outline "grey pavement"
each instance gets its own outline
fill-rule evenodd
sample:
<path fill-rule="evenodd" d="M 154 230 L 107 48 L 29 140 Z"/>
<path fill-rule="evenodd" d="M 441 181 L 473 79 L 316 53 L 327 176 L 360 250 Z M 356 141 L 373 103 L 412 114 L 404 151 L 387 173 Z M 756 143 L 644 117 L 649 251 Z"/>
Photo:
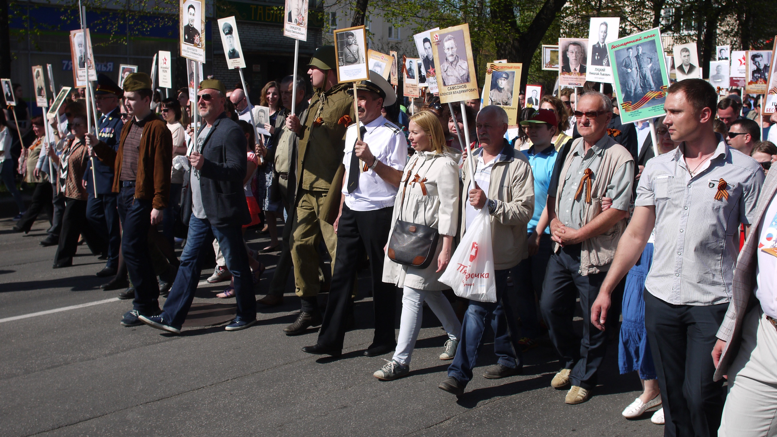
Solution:
<path fill-rule="evenodd" d="M 119 325 L 120 315 L 131 308 L 131 302 L 114 300 L 116 291 L 104 292 L 98 286 L 106 281 L 93 275 L 104 265 L 82 245 L 72 267 L 52 270 L 55 247 L 40 247 L 47 223 L 38 222 L 28 236 L 10 232 L 14 222 L 2 218 L 0 230 L 0 436 L 41 435 L 176 435 L 199 436 L 226 435 L 358 435 L 661 436 L 664 428 L 651 423 L 649 414 L 636 421 L 626 421 L 619 413 L 640 394 L 637 374 L 619 375 L 617 369 L 617 343 L 612 343 L 593 398 L 581 406 L 564 405 L 564 392 L 548 386 L 559 362 L 547 343 L 525 354 L 525 375 L 492 381 L 481 377 L 485 367 L 496 362 L 490 338 L 481 349 L 480 365 L 461 400 L 436 388 L 445 377 L 448 363 L 437 359 L 446 338 L 433 314 L 427 311 L 408 377 L 392 382 L 380 382 L 371 376 L 391 355 L 373 358 L 360 355 L 372 340 L 368 278 L 362 277 L 356 306 L 357 328 L 347 334 L 343 358 L 337 360 L 304 354 L 300 347 L 316 343 L 316 330 L 297 337 L 286 337 L 281 329 L 294 320 L 299 304 L 290 282 L 284 306 L 258 312 L 259 325 L 239 332 L 225 332 L 222 325 L 204 326 L 196 321 L 185 326 L 182 336 L 174 336 L 146 327 L 125 328 Z M 235 301 L 214 298 L 227 283 L 201 286 L 194 304 L 216 313 Z M 273 273 L 274 255 L 262 257 L 268 267 L 262 282 L 265 290 Z M 267 240 L 252 231 L 249 244 L 256 249 L 264 246 Z M 95 304 L 37 315 L 33 314 L 91 303 Z M 203 281 L 213 270 L 203 270 Z"/>

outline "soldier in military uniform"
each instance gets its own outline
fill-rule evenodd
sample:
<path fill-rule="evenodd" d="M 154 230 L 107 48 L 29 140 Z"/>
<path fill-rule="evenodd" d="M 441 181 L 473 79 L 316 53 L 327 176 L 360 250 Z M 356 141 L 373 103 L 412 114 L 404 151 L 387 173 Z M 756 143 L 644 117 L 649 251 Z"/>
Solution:
<path fill-rule="evenodd" d="M 344 140 L 347 122 L 346 116 L 355 121 L 353 97 L 348 94 L 349 84 L 338 84 L 336 72 L 337 59 L 334 46 L 325 46 L 318 49 L 310 61 L 308 73 L 315 91 L 308 110 L 301 121 L 294 113 L 286 118 L 286 127 L 297 134 L 299 141 L 295 172 L 296 178 L 296 188 L 294 216 L 289 218 L 292 226 L 291 251 L 295 277 L 296 293 L 301 298 L 302 308 L 296 321 L 284 329 L 287 335 L 297 335 L 306 332 L 307 328 L 321 324 L 322 316 L 317 304 L 317 296 L 321 287 L 316 267 L 319 263 L 318 245 L 322 238 L 332 259 L 336 259 L 337 238 L 333 226 L 340 202 L 340 192 L 344 170 L 341 163 L 344 152 Z"/>
<path fill-rule="evenodd" d="M 225 36 L 225 40 L 227 45 L 227 51 L 228 59 L 240 59 L 240 54 L 235 48 L 234 41 L 233 28 L 231 24 L 227 22 L 225 22 L 222 28 L 222 31 Z"/>
<path fill-rule="evenodd" d="M 490 104 L 500 106 L 510 106 L 512 102 L 512 91 L 507 88 L 507 82 L 510 76 L 505 72 L 497 72 L 493 74 L 496 78 L 496 86 L 491 87 L 489 94 Z"/>
<path fill-rule="evenodd" d="M 602 22 L 599 27 L 599 40 L 592 46 L 592 55 L 591 64 L 599 66 L 610 66 L 609 58 L 605 41 L 608 29 L 608 25 L 606 22 Z"/>
<path fill-rule="evenodd" d="M 95 274 L 99 277 L 106 277 L 115 275 L 117 271 L 121 237 L 117 204 L 117 194 L 112 192 L 114 173 L 112 168 L 95 158 L 89 160 L 83 178 L 88 195 L 86 217 L 89 224 L 100 235 L 103 242 L 107 243 L 107 259 L 105 267 Z M 95 91 L 95 101 L 96 109 L 102 114 L 97 125 L 97 139 L 115 151 L 118 149 L 119 137 L 124 124 L 120 116 L 119 102 L 123 95 L 123 90 L 112 80 L 104 74 L 99 74 L 97 87 Z M 94 165 L 94 177 L 90 166 Z M 95 183 L 97 194 L 95 197 Z"/>
<path fill-rule="evenodd" d="M 200 33 L 197 29 L 195 25 L 196 21 L 196 9 L 194 5 L 190 4 L 187 9 L 188 17 L 189 21 L 187 25 L 184 26 L 184 43 L 194 45 L 200 47 L 201 45 L 201 40 Z"/>
<path fill-rule="evenodd" d="M 760 53 L 756 53 L 751 55 L 751 59 L 752 63 L 755 68 L 751 71 L 751 81 L 754 82 L 763 81 L 764 83 L 768 83 L 768 75 L 769 65 L 763 66 L 763 57 Z"/>
<path fill-rule="evenodd" d="M 460 58 L 457 51 L 457 47 L 453 35 L 449 35 L 444 38 L 443 43 L 446 59 L 441 65 L 443 85 L 448 86 L 470 82 L 469 72 L 469 68 L 466 60 Z"/>
<path fill-rule="evenodd" d="M 345 32 L 344 35 L 346 38 L 346 43 L 345 47 L 343 51 L 343 60 L 345 65 L 351 65 L 356 64 L 363 63 L 363 59 L 360 53 L 359 47 L 356 41 L 354 34 L 351 32 Z"/>

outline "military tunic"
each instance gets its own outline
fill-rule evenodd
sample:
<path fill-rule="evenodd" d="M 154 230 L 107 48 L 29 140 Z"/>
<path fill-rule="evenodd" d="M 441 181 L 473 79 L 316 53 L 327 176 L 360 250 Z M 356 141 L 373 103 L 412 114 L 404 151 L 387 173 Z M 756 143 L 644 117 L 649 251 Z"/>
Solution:
<path fill-rule="evenodd" d="M 441 73 L 444 85 L 449 86 L 470 82 L 468 63 L 457 56 L 453 62 L 444 61 L 441 66 Z"/>
<path fill-rule="evenodd" d="M 510 106 L 512 102 L 512 92 L 504 88 L 500 90 L 499 88 L 492 88 L 489 94 L 490 104 L 500 106 Z"/>

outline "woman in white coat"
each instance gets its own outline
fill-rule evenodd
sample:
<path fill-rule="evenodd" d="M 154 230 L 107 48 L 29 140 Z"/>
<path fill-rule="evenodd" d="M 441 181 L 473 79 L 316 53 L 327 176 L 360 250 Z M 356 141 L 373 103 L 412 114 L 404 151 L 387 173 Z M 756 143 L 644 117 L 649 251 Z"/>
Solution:
<path fill-rule="evenodd" d="M 453 360 L 456 351 L 461 325 L 450 303 L 441 292 L 448 287 L 438 281 L 450 261 L 453 250 L 453 239 L 456 234 L 459 214 L 459 173 L 456 154 L 445 146 L 445 137 L 438 118 L 431 112 L 423 111 L 410 118 L 408 139 L 416 152 L 405 167 L 395 202 L 392 221 L 396 224 L 397 219 L 416 224 L 429 226 L 438 229 L 439 239 L 433 261 L 427 268 L 418 268 L 394 263 L 387 255 L 384 262 L 383 281 L 394 284 L 403 289 L 402 311 L 398 341 L 393 358 L 373 375 L 382 380 L 393 380 L 408 374 L 411 357 L 422 323 L 423 303 L 426 302 L 441 322 L 448 335 L 440 360 Z"/>

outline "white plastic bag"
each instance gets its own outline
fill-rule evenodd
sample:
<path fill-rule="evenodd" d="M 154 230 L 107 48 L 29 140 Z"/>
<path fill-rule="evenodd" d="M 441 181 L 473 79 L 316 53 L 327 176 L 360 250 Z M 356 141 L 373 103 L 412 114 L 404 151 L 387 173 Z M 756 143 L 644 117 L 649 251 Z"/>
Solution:
<path fill-rule="evenodd" d="M 451 287 L 457 296 L 480 302 L 496 302 L 497 298 L 495 280 L 493 251 L 492 247 L 490 217 L 486 208 L 482 208 L 466 232 L 462 240 L 454 253 L 448 266 L 439 281 Z"/>

